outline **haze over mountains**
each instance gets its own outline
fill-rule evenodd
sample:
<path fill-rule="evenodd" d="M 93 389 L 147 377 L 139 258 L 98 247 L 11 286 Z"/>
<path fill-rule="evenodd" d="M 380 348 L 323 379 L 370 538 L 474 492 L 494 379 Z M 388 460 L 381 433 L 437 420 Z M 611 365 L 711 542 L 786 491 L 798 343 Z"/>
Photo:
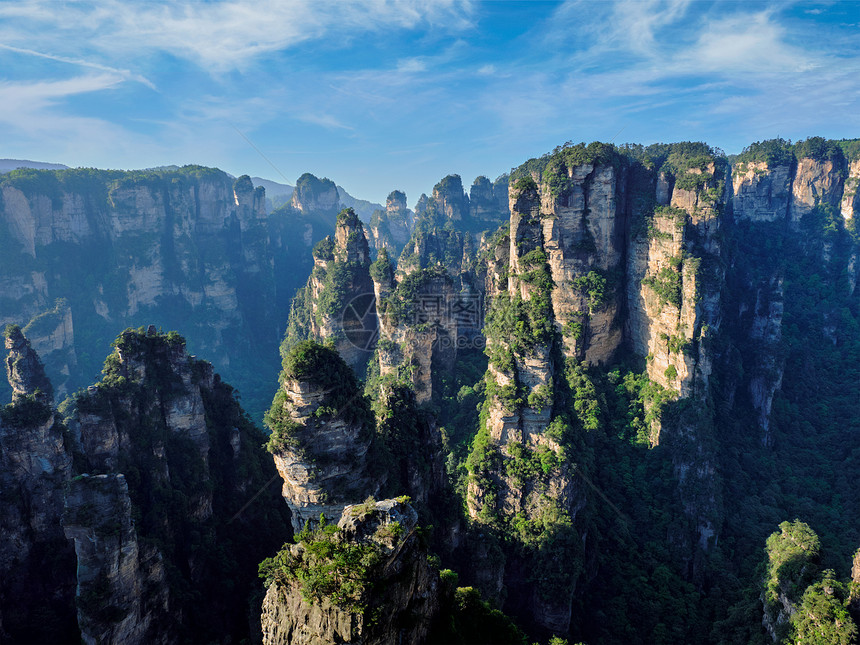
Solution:
<path fill-rule="evenodd" d="M 193 641 L 428 643 L 853 643 L 860 614 L 860 494 L 853 483 L 860 472 L 860 234 L 860 140 L 761 140 L 732 158 L 700 141 L 645 145 L 564 144 L 494 180 L 446 175 L 411 207 L 398 189 L 362 219 L 333 180 L 304 173 L 282 205 L 270 210 L 265 187 L 210 167 L 186 166 L 133 171 L 19 169 L 0 175 L 0 323 L 4 323 L 9 404 L 0 409 L 0 634 L 9 642 L 175 643 Z"/>

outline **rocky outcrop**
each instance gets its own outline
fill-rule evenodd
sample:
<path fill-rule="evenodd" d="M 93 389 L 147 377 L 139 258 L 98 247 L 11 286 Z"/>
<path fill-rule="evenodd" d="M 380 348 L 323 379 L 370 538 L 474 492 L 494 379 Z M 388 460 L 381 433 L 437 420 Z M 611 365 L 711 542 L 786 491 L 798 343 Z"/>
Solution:
<path fill-rule="evenodd" d="M 512 610 L 553 633 L 565 633 L 570 626 L 571 602 L 582 565 L 575 544 L 581 548 L 583 542 L 574 527 L 577 515 L 584 505 L 584 494 L 573 481 L 572 465 L 563 458 L 570 418 L 554 413 L 556 397 L 561 388 L 562 367 L 556 363 L 561 350 L 556 344 L 552 273 L 546 233 L 552 230 L 545 219 L 537 184 L 530 176 L 512 184 L 510 196 L 511 214 L 510 234 L 499 237 L 488 259 L 488 297 L 491 301 L 485 331 L 490 362 L 486 377 L 487 398 L 483 419 L 468 462 L 469 474 L 467 505 L 470 516 L 478 523 L 505 526 L 526 548 L 508 554 L 507 570 L 542 570 L 553 549 L 543 543 L 544 538 L 571 547 L 563 566 L 565 583 L 556 586 L 546 580 L 527 589 L 519 588 L 516 575 L 510 579 Z M 520 521 L 542 526 L 541 536 L 532 541 L 513 528 Z M 533 471 L 532 466 L 539 462 L 545 465 Z"/>
<path fill-rule="evenodd" d="M 810 158 L 802 158 L 798 160 L 792 184 L 792 200 L 789 214 L 791 222 L 796 228 L 803 216 L 812 211 L 814 207 L 827 205 L 838 208 L 842 197 L 844 182 L 842 166 L 832 159 L 822 160 Z"/>
<path fill-rule="evenodd" d="M 446 219 L 454 221 L 461 221 L 469 217 L 469 198 L 465 193 L 460 175 L 453 174 L 445 177 L 434 186 L 431 196 L 440 212 Z"/>
<path fill-rule="evenodd" d="M 453 370 L 461 337 L 461 327 L 477 327 L 479 301 L 461 297 L 448 273 L 439 266 L 434 269 L 423 269 L 405 276 L 397 283 L 375 275 L 374 289 L 377 294 L 377 309 L 379 317 L 379 342 L 377 346 L 380 374 L 384 377 L 391 375 L 402 377 L 413 385 L 419 404 L 428 402 L 433 399 L 434 385 L 440 373 L 448 373 Z M 458 307 L 462 304 L 465 309 L 458 315 Z"/>
<path fill-rule="evenodd" d="M 639 224 L 631 236 L 627 272 L 628 307 L 629 311 L 628 328 L 634 352 L 647 357 L 648 378 L 664 387 L 676 390 L 683 397 L 705 392 L 713 362 L 707 351 L 708 336 L 717 334 L 721 318 L 719 288 L 722 282 L 719 239 L 720 217 L 726 168 L 717 159 L 700 166 L 687 168 L 674 185 L 669 206 L 656 208 L 644 224 Z"/>
<path fill-rule="evenodd" d="M 31 396 L 40 403 L 49 406 L 53 404 L 53 388 L 45 373 L 43 365 L 38 355 L 32 348 L 29 341 L 17 326 L 8 326 L 5 333 L 5 347 L 8 352 L 5 363 L 7 379 L 12 389 L 12 400 L 13 404 Z"/>
<path fill-rule="evenodd" d="M 321 342 L 330 338 L 345 361 L 359 374 L 363 374 L 376 341 L 377 325 L 373 283 L 370 276 L 370 252 L 363 225 L 352 209 L 344 209 L 338 216 L 334 237 L 327 237 L 314 247 L 314 269 L 306 286 L 293 303 L 287 337 L 282 348 L 282 354 L 301 340 L 311 339 Z"/>
<path fill-rule="evenodd" d="M 733 195 L 732 200 L 734 216 L 739 220 L 754 222 L 784 221 L 787 216 L 792 198 L 792 167 L 788 164 L 770 166 L 766 161 L 739 163 L 732 170 Z"/>
<path fill-rule="evenodd" d="M 508 175 L 501 175 L 493 184 L 484 176 L 480 176 L 475 179 L 470 189 L 469 196 L 469 213 L 472 220 L 486 222 L 488 226 L 502 224 L 510 215 L 508 200 Z"/>
<path fill-rule="evenodd" d="M 212 357 L 221 370 L 233 375 L 263 341 L 272 350 L 279 342 L 278 328 L 288 309 L 276 310 L 273 261 L 283 243 L 279 236 L 273 242 L 263 189 L 254 189 L 248 177 L 233 178 L 218 170 L 189 166 L 179 169 L 125 172 L 88 170 L 14 171 L 0 179 L 0 235 L 6 240 L 0 266 L 4 279 L 4 297 L 10 299 L 0 313 L 0 324 L 13 323 L 26 326 L 34 346 L 40 350 L 49 375 L 61 394 L 88 386 L 87 375 L 99 372 L 102 347 L 122 329 L 149 321 L 166 328 L 184 327 L 191 336 L 196 347 Z M 262 352 L 260 358 L 276 370 L 276 362 Z M 66 302 L 58 311 L 54 303 L 61 297 Z M 266 379 L 245 390 L 247 396 Z M 293 295 L 296 285 L 285 285 Z"/>
<path fill-rule="evenodd" d="M 615 166 L 608 164 L 591 164 L 573 165 L 560 161 L 547 168 L 540 186 L 540 204 L 543 244 L 555 287 L 552 292 L 553 309 L 558 326 L 564 330 L 565 354 L 592 363 L 607 363 L 622 343 L 623 326 L 620 320 L 621 300 L 618 296 L 623 277 L 625 183 Z"/>
<path fill-rule="evenodd" d="M 320 645 L 349 642 L 370 645 L 419 645 L 426 640 L 432 621 L 439 610 L 439 577 L 427 562 L 427 552 L 416 532 L 418 515 L 408 504 L 392 499 L 345 508 L 332 539 L 343 549 L 361 549 L 373 563 L 358 582 L 367 586 L 358 601 L 361 609 L 339 605 L 331 598 L 308 597 L 298 580 L 288 578 L 272 582 L 264 600 L 262 613 L 263 641 L 266 645 Z M 317 567 L 321 564 L 308 552 L 306 542 L 288 546 L 284 556 L 299 567 Z"/>
<path fill-rule="evenodd" d="M 38 356 L 18 328 L 8 328 L 6 334 L 7 374 L 14 393 L 14 402 L 0 409 L 0 580 L 0 640 L 18 642 L 30 640 L 61 641 L 74 631 L 72 600 L 74 585 L 73 556 L 64 538 L 61 522 L 64 488 L 72 475 L 72 459 L 64 441 L 63 428 L 56 422 L 51 400 L 51 389 Z M 42 606 L 44 622 L 40 622 L 31 611 L 34 606 Z"/>
<path fill-rule="evenodd" d="M 327 213 L 333 215 L 340 209 L 340 200 L 336 184 L 327 178 L 320 179 L 309 173 L 305 173 L 298 178 L 291 199 L 291 207 L 303 213 Z"/>
<path fill-rule="evenodd" d="M 845 180 L 843 193 L 840 208 L 841 214 L 846 221 L 854 219 L 860 210 L 860 198 L 858 198 L 858 186 L 860 186 L 860 159 L 855 159 L 848 164 L 847 178 Z"/>
<path fill-rule="evenodd" d="M 291 511 L 294 531 L 301 531 L 308 522 L 317 523 L 321 514 L 333 521 L 338 520 L 345 506 L 377 493 L 383 480 L 382 473 L 373 473 L 373 453 L 374 435 L 371 416 L 367 403 L 362 396 L 352 371 L 335 350 L 305 340 L 292 348 L 286 357 L 281 384 L 266 419 L 272 432 L 268 450 L 273 454 L 275 465 L 283 480 L 282 494 Z"/>
<path fill-rule="evenodd" d="M 143 545 L 139 542 L 132 517 L 132 506 L 124 474 L 82 475 L 75 478 L 66 497 L 63 523 L 66 536 L 74 542 L 77 559 L 77 583 L 76 604 L 82 640 L 89 645 L 102 644 L 167 643 L 176 641 L 175 615 L 170 615 L 165 571 L 160 552 L 152 545 Z"/>
<path fill-rule="evenodd" d="M 411 235 L 415 224 L 415 215 L 407 206 L 405 193 L 395 190 L 390 193 L 386 201 L 386 207 L 384 211 L 380 210 L 374 211 L 370 221 L 369 230 L 369 244 L 378 251 L 383 248 L 387 249 L 391 255 L 398 256 Z"/>
<path fill-rule="evenodd" d="M 103 381 L 76 395 L 69 427 L 78 451 L 78 472 L 66 501 L 65 532 L 74 541 L 78 559 L 78 617 L 86 642 L 169 642 L 247 637 L 249 628 L 244 607 L 255 583 L 255 564 L 270 549 L 289 535 L 289 521 L 274 490 L 268 492 L 266 478 L 278 476 L 259 446 L 265 439 L 239 408 L 233 390 L 215 375 L 211 365 L 187 354 L 184 339 L 176 333 L 161 334 L 152 326 L 122 333 L 105 364 Z M 267 509 L 248 507 L 247 501 L 255 492 L 272 506 Z M 202 596 L 188 596 L 187 589 L 197 589 Z M 229 589 L 222 585 L 224 579 L 232 580 Z"/>

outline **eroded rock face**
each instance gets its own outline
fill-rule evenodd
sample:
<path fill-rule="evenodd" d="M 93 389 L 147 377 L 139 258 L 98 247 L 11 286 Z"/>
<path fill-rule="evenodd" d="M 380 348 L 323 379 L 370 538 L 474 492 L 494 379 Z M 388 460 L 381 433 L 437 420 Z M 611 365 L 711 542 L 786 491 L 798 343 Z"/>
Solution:
<path fill-rule="evenodd" d="M 555 458 L 564 452 L 561 443 L 563 419 L 553 417 L 553 400 L 564 369 L 556 363 L 555 338 L 551 331 L 556 325 L 552 261 L 557 272 L 562 272 L 564 243 L 555 238 L 550 242 L 545 235 L 554 229 L 546 222 L 537 183 L 516 184 L 511 189 L 511 233 L 496 240 L 496 249 L 488 249 L 487 294 L 491 303 L 486 331 L 489 366 L 486 377 L 488 402 L 486 420 L 473 449 L 467 495 L 468 512 L 474 521 L 485 522 L 520 520 L 547 522 L 546 532 L 560 530 L 552 521 L 564 522 L 563 534 L 582 545 L 573 526 L 584 503 L 583 493 L 574 482 L 569 462 Z M 563 588 L 553 590 L 552 600 L 546 600 L 546 590 L 517 588 L 517 574 L 511 574 L 517 613 L 525 614 L 543 629 L 565 634 L 570 624 L 570 605 L 578 578 L 573 566 Z M 507 572 L 540 568 L 542 556 L 527 549 L 520 553 L 511 553 L 507 562 L 496 559 L 493 573 L 484 573 L 487 579 L 501 581 Z M 516 468 L 534 459 L 541 454 L 549 466 L 538 475 L 522 479 Z M 571 552 L 565 566 L 577 560 L 577 555 Z M 523 320 L 519 327 L 511 322 L 517 319 Z M 547 248 L 557 253 L 554 259 Z M 502 591 L 490 588 L 490 594 Z"/>
<path fill-rule="evenodd" d="M 70 434 L 76 444 L 78 474 L 66 503 L 65 534 L 75 541 L 79 568 L 78 589 L 80 626 L 87 642 L 173 642 L 248 637 L 245 605 L 256 582 L 255 565 L 276 544 L 282 543 L 290 532 L 286 510 L 265 480 L 278 476 L 267 456 L 259 448 L 265 437 L 249 423 L 235 400 L 232 389 L 215 375 L 211 365 L 187 354 L 184 339 L 176 333 L 161 334 L 152 326 L 145 330 L 127 330 L 116 340 L 114 353 L 106 360 L 105 379 L 75 397 L 75 412 L 68 420 Z M 256 493 L 266 500 L 260 510 L 242 505 Z M 191 599 L 176 589 L 196 589 L 202 595 Z M 226 576 L 232 580 L 229 588 L 219 584 Z"/>
<path fill-rule="evenodd" d="M 327 178 L 320 179 L 309 173 L 305 173 L 297 180 L 295 189 L 291 198 L 291 206 L 301 212 L 317 212 L 334 214 L 339 210 L 340 200 L 335 183 Z"/>
<path fill-rule="evenodd" d="M 285 374 L 269 415 L 278 421 L 272 422 L 273 440 L 269 443 L 276 467 L 284 482 L 282 494 L 291 512 L 294 532 L 301 531 L 308 522 L 317 523 L 321 514 L 331 521 L 338 521 L 345 505 L 357 502 L 377 493 L 384 478 L 383 473 L 374 473 L 372 451 L 374 436 L 370 413 L 350 369 L 335 351 L 310 342 L 298 344 L 291 352 L 291 356 L 314 352 L 312 362 L 306 365 L 307 373 L 298 378 Z"/>
<path fill-rule="evenodd" d="M 792 196 L 792 168 L 788 165 L 778 165 L 771 167 L 765 162 L 752 162 L 745 164 L 739 164 L 733 170 L 733 196 L 732 200 L 734 215 L 737 219 L 758 222 L 782 221 L 787 217 Z"/>
<path fill-rule="evenodd" d="M 94 346 L 92 338 L 113 338 L 123 327 L 140 324 L 141 315 L 168 328 L 180 325 L 221 369 L 229 374 L 231 361 L 241 363 L 262 337 L 274 349 L 279 341 L 277 327 L 289 307 L 276 312 L 273 261 L 283 243 L 271 239 L 263 189 L 255 190 L 247 177 L 236 180 L 215 169 L 187 168 L 175 170 L 121 173 L 110 171 L 41 171 L 42 184 L 29 185 L 6 179 L 0 209 L 0 235 L 8 237 L 12 250 L 0 262 L 4 280 L 4 297 L 11 299 L 0 311 L 0 326 L 11 322 L 25 327 L 34 347 L 38 349 L 59 395 L 88 385 L 84 378 L 100 370 L 101 349 Z M 33 258 L 38 256 L 43 266 L 34 271 Z M 59 297 L 67 301 L 59 311 L 54 304 Z M 75 328 L 89 333 L 75 336 Z"/>
<path fill-rule="evenodd" d="M 51 387 L 44 374 L 39 358 L 19 329 L 7 336 L 7 372 L 15 397 L 11 410 L 8 406 L 0 419 L 0 580 L 0 618 L 0 640 L 22 641 L 30 639 L 53 641 L 65 638 L 74 631 L 72 600 L 74 592 L 74 573 L 73 554 L 64 538 L 61 523 L 64 488 L 71 476 L 72 460 L 64 441 L 62 427 L 56 423 L 50 397 Z M 30 610 L 36 605 L 44 607 L 46 615 L 56 623 L 38 624 Z"/>
<path fill-rule="evenodd" d="M 377 346 L 380 372 L 383 377 L 401 371 L 406 372 L 413 385 L 419 404 L 432 401 L 435 381 L 439 374 L 453 370 L 457 356 L 458 340 L 461 334 L 460 319 L 451 313 L 455 304 L 461 300 L 448 273 L 439 268 L 419 270 L 403 278 L 399 283 L 381 281 L 374 284 L 378 304 L 380 341 Z"/>
<path fill-rule="evenodd" d="M 849 163 L 847 177 L 845 181 L 843 194 L 840 207 L 843 218 L 847 221 L 855 218 L 860 208 L 860 198 L 858 198 L 858 186 L 860 186 L 860 158 Z"/>
<path fill-rule="evenodd" d="M 168 612 L 168 594 L 161 554 L 151 545 L 140 545 L 134 525 L 128 487 L 123 474 L 95 475 L 81 475 L 73 480 L 65 502 L 64 528 L 66 536 L 74 542 L 77 559 L 77 610 L 82 639 L 87 645 L 106 644 L 166 643 L 175 640 L 175 617 Z"/>
<path fill-rule="evenodd" d="M 559 169 L 566 175 L 563 187 L 552 187 L 544 182 L 540 188 L 540 208 L 544 251 L 548 254 L 555 289 L 552 293 L 553 307 L 557 322 L 562 329 L 576 326 L 578 333 L 565 333 L 565 353 L 592 363 L 604 363 L 610 360 L 623 340 L 623 325 L 619 319 L 620 301 L 618 294 L 624 248 L 624 179 L 613 166 L 587 164 Z"/>
<path fill-rule="evenodd" d="M 811 212 L 816 205 L 830 205 L 838 208 L 842 195 L 844 183 L 842 169 L 839 165 L 830 160 L 821 161 L 816 159 L 804 158 L 798 160 L 792 187 L 792 201 L 789 214 L 791 223 L 796 227 L 803 216 Z"/>
<path fill-rule="evenodd" d="M 369 228 L 369 241 L 372 247 L 378 250 L 384 248 L 396 257 L 401 251 L 411 235 L 415 224 L 415 214 L 407 208 L 406 195 L 400 191 L 393 191 L 387 198 L 385 211 L 374 211 Z"/>
<path fill-rule="evenodd" d="M 431 197 L 445 217 L 453 221 L 459 221 L 468 217 L 469 211 L 469 199 L 463 188 L 462 180 L 459 175 L 448 175 L 439 182 L 434 188 Z"/>
<path fill-rule="evenodd" d="M 416 532 L 418 515 L 408 504 L 391 499 L 377 502 L 369 510 L 363 506 L 346 506 L 338 526 L 341 539 L 352 544 L 372 545 L 381 557 L 372 574 L 373 586 L 361 604 L 367 608 L 363 613 L 353 612 L 333 604 L 330 600 L 312 601 L 303 599 L 299 584 L 295 582 L 283 587 L 275 583 L 270 586 L 264 600 L 262 613 L 263 641 L 266 645 L 326 645 L 336 643 L 361 643 L 369 645 L 419 645 L 425 641 L 432 621 L 439 609 L 438 574 L 428 566 L 426 548 L 422 547 Z M 293 545 L 290 550 L 295 557 L 302 558 L 302 545 Z"/>
<path fill-rule="evenodd" d="M 48 405 L 53 405 L 53 388 L 45 373 L 41 360 L 19 328 L 13 327 L 8 332 L 5 341 L 5 346 L 8 353 L 6 360 L 6 371 L 8 380 L 13 392 L 12 401 L 16 402 L 29 395 L 33 396 L 42 403 Z"/>
<path fill-rule="evenodd" d="M 480 176 L 475 179 L 470 189 L 469 196 L 470 217 L 474 220 L 483 222 L 499 224 L 509 217 L 508 198 L 508 177 L 505 174 L 492 183 L 484 176 Z"/>
<path fill-rule="evenodd" d="M 325 238 L 314 250 L 314 269 L 301 296 L 293 303 L 291 317 L 292 344 L 305 339 L 320 341 L 331 339 L 344 360 L 359 374 L 363 374 L 375 343 L 377 325 L 373 283 L 369 273 L 370 261 L 369 245 L 362 224 L 352 209 L 344 209 L 338 216 L 334 238 Z"/>
<path fill-rule="evenodd" d="M 708 337 L 714 335 L 719 328 L 721 318 L 719 292 L 722 276 L 719 241 L 720 220 L 718 207 L 724 196 L 714 195 L 724 178 L 725 169 L 710 163 L 706 169 L 690 168 L 686 174 L 708 177 L 694 189 L 684 189 L 675 184 L 669 207 L 657 208 L 646 230 L 639 228 L 631 237 L 627 263 L 628 331 L 634 351 L 647 357 L 648 377 L 663 386 L 678 391 L 683 398 L 705 389 L 712 369 L 711 360 L 704 348 Z"/>

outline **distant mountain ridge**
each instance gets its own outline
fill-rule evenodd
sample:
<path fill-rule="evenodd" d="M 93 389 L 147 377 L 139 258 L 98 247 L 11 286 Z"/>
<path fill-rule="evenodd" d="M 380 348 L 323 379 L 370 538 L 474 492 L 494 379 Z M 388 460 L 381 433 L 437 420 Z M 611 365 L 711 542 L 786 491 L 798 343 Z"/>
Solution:
<path fill-rule="evenodd" d="M 63 164 L 33 161 L 29 160 L 13 159 L 3 158 L 5 159 L 0 159 L 0 173 L 5 173 L 20 168 L 46 169 L 51 170 L 67 169 L 69 167 Z"/>

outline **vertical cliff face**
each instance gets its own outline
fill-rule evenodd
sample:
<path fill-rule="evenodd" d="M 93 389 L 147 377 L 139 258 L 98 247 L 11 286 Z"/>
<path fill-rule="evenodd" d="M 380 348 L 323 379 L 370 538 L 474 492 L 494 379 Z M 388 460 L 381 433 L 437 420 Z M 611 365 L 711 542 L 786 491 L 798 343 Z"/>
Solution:
<path fill-rule="evenodd" d="M 338 520 L 346 504 L 355 503 L 378 491 L 382 481 L 374 478 L 373 461 L 374 433 L 372 415 L 352 371 L 335 350 L 309 341 L 303 341 L 292 348 L 285 358 L 280 387 L 266 419 L 272 432 L 268 445 L 278 471 L 284 481 L 282 493 L 292 514 L 293 529 L 298 533 L 309 522 L 318 523 L 321 513 L 331 520 Z"/>
<path fill-rule="evenodd" d="M 291 207 L 303 213 L 327 213 L 333 216 L 339 209 L 340 200 L 336 185 L 333 181 L 326 178 L 320 179 L 309 173 L 305 173 L 297 180 L 295 188 L 291 198 Z"/>
<path fill-rule="evenodd" d="M 0 180 L 0 231 L 5 243 L 0 268 L 9 287 L 3 293 L 10 300 L 0 314 L 0 323 L 26 324 L 32 342 L 41 352 L 59 393 L 67 393 L 87 384 L 82 375 L 98 372 L 101 351 L 123 327 L 153 321 L 167 328 L 182 327 L 192 334 L 195 344 L 233 376 L 248 371 L 246 356 L 256 353 L 261 338 L 270 348 L 277 345 L 278 328 L 286 310 L 276 311 L 273 264 L 279 241 L 272 242 L 263 189 L 255 190 L 247 176 L 235 180 L 218 170 L 189 166 L 174 170 L 128 172 L 84 170 L 42 171 L 13 171 Z"/>
<path fill-rule="evenodd" d="M 800 157 L 797 162 L 797 166 L 792 185 L 792 199 L 789 215 L 791 223 L 796 226 L 804 216 L 810 213 L 817 206 L 839 206 L 843 192 L 844 178 L 841 159 L 822 159 L 806 157 Z"/>
<path fill-rule="evenodd" d="M 591 163 L 580 163 L 562 158 L 553 161 L 544 171 L 540 188 L 540 211 L 542 215 L 544 245 L 555 286 L 552 293 L 553 307 L 558 325 L 565 330 L 565 354 L 590 363 L 608 363 L 622 342 L 623 326 L 620 317 L 623 299 L 619 297 L 624 273 L 625 179 L 610 155 L 605 159 L 596 159 Z"/>
<path fill-rule="evenodd" d="M 124 475 L 120 474 L 82 475 L 73 479 L 66 501 L 66 512 L 63 522 L 66 537 L 74 541 L 77 563 L 77 611 L 82 640 L 89 645 L 105 643 L 172 643 L 177 637 L 176 616 L 169 614 L 169 597 L 161 555 L 154 546 L 140 544 L 132 516 L 132 505 Z"/>
<path fill-rule="evenodd" d="M 462 301 L 449 274 L 441 267 L 419 270 L 403 277 L 399 282 L 388 281 L 380 265 L 375 265 L 375 290 L 379 297 L 377 304 L 380 334 L 377 352 L 381 376 L 399 376 L 412 384 L 419 403 L 429 402 L 433 398 L 434 386 L 440 372 L 452 370 L 456 359 L 461 319 L 456 314 L 456 304 Z"/>
<path fill-rule="evenodd" d="M 470 217 L 476 221 L 486 222 L 490 225 L 497 224 L 507 219 L 509 215 L 508 190 L 508 175 L 502 175 L 493 182 L 484 176 L 480 176 L 475 179 L 470 189 L 469 196 Z"/>
<path fill-rule="evenodd" d="M 719 234 L 727 167 L 720 160 L 705 156 L 680 162 L 668 206 L 658 207 L 631 229 L 630 252 L 628 260 L 628 283 L 629 331 L 634 351 L 647 357 L 648 376 L 652 381 L 679 392 L 681 397 L 704 393 L 712 367 L 712 358 L 708 352 L 708 339 L 717 333 L 720 323 L 719 289 L 722 283 Z"/>
<path fill-rule="evenodd" d="M 288 330 L 282 353 L 302 340 L 309 339 L 320 341 L 331 339 L 344 360 L 359 373 L 363 373 L 376 339 L 377 324 L 374 297 L 374 289 L 369 270 L 370 264 L 369 248 L 362 224 L 352 209 L 344 209 L 338 216 L 334 238 L 327 237 L 314 247 L 314 269 L 305 288 L 293 302 Z"/>
<path fill-rule="evenodd" d="M 469 213 L 469 199 L 464 190 L 462 181 L 459 175 L 448 175 L 433 187 L 431 198 L 437 204 L 440 211 L 447 219 L 454 221 L 460 221 L 467 218 Z"/>
<path fill-rule="evenodd" d="M 582 570 L 582 537 L 575 522 L 585 500 L 572 474 L 587 461 L 574 447 L 583 443 L 564 405 L 569 384 L 564 375 L 564 353 L 554 310 L 552 258 L 545 248 L 562 249 L 557 239 L 546 239 L 545 232 L 554 231 L 550 219 L 556 213 L 543 213 L 540 186 L 528 175 L 513 183 L 510 192 L 511 215 L 510 232 L 494 239 L 496 248 L 488 249 L 487 296 L 490 302 L 485 328 L 489 365 L 486 377 L 486 399 L 480 425 L 469 459 L 468 508 L 472 520 L 508 531 L 524 550 L 507 553 L 506 580 L 511 606 L 524 613 L 542 629 L 565 634 L 570 624 L 572 597 Z M 522 570 L 540 571 L 538 585 L 522 587 Z M 559 555 L 556 549 L 566 550 L 564 564 L 548 562 Z M 561 272 L 561 261 L 555 256 L 556 270 Z M 576 363 L 571 359 L 570 369 L 574 371 Z"/>
<path fill-rule="evenodd" d="M 860 199 L 858 199 L 858 186 L 860 186 L 860 159 L 854 159 L 848 163 L 847 176 L 845 180 L 843 193 L 840 208 L 842 216 L 846 221 L 855 219 L 860 208 Z"/>
<path fill-rule="evenodd" d="M 369 228 L 369 241 L 371 246 L 378 250 L 385 248 L 395 257 L 399 254 L 410 237 L 414 228 L 415 220 L 415 215 L 407 206 L 405 193 L 395 190 L 387 196 L 385 211 L 376 210 L 372 215 Z"/>
<path fill-rule="evenodd" d="M 72 461 L 64 440 L 62 425 L 56 422 L 51 399 L 52 390 L 38 356 L 17 326 L 6 329 L 7 373 L 14 395 L 13 402 L 0 409 L 0 579 L 0 637 L 14 641 L 40 640 L 55 641 L 64 639 L 75 631 L 72 604 L 74 577 L 73 556 L 64 538 L 60 522 L 64 488 L 71 477 Z"/>
<path fill-rule="evenodd" d="M 7 379 L 12 389 L 12 400 L 13 404 L 31 396 L 40 403 L 50 406 L 53 402 L 53 388 L 45 373 L 44 367 L 37 353 L 32 348 L 30 343 L 18 326 L 8 326 L 5 335 L 5 346 L 8 353 L 6 359 L 6 369 Z"/>
<path fill-rule="evenodd" d="M 733 195 L 732 200 L 734 216 L 739 220 L 755 222 L 785 221 L 793 193 L 792 188 L 793 164 L 785 162 L 771 165 L 766 161 L 750 161 L 737 163 L 732 170 Z"/>
<path fill-rule="evenodd" d="M 417 534 L 417 513 L 406 503 L 392 499 L 346 507 L 337 526 L 326 527 L 315 534 L 305 534 L 298 544 L 286 545 L 282 552 L 265 566 L 270 577 L 262 614 L 263 642 L 267 645 L 302 645 L 316 643 L 357 642 L 378 645 L 419 645 L 425 642 L 432 622 L 439 609 L 439 575 L 427 563 L 427 552 Z M 306 586 L 307 573 L 329 571 L 327 581 L 312 590 Z M 355 568 L 351 571 L 343 570 L 343 557 L 338 564 L 327 560 L 341 554 L 357 554 L 349 561 Z"/>
<path fill-rule="evenodd" d="M 245 604 L 253 594 L 255 562 L 289 533 L 289 524 L 275 493 L 266 492 L 266 477 L 277 475 L 259 446 L 265 438 L 244 416 L 230 387 L 220 381 L 210 364 L 186 354 L 184 339 L 176 333 L 160 334 L 151 326 L 146 330 L 127 330 L 116 340 L 114 353 L 106 360 L 103 381 L 76 395 L 68 424 L 80 452 L 77 476 L 65 501 L 65 533 L 74 542 L 78 558 L 78 616 L 84 638 L 89 642 L 158 642 L 219 637 L 242 638 L 250 632 Z M 267 510 L 245 504 L 257 489 L 272 507 Z M 193 589 L 204 595 L 200 601 L 188 591 Z M 229 589 L 222 585 L 224 578 L 233 581 Z"/>

